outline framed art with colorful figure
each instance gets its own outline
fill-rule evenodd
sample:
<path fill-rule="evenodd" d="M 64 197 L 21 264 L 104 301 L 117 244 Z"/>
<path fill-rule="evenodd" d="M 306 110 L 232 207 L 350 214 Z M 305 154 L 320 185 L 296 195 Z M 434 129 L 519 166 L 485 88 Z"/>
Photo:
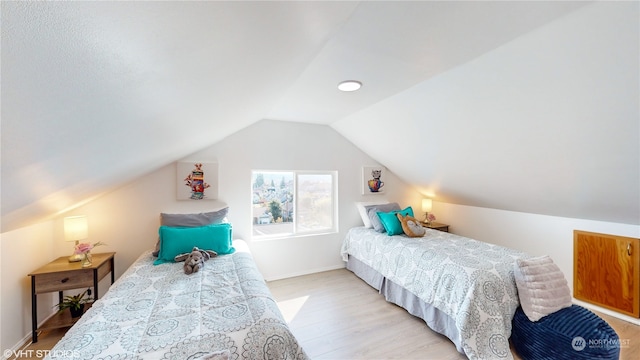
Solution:
<path fill-rule="evenodd" d="M 212 200 L 217 199 L 218 193 L 218 163 L 196 162 L 190 162 L 186 161 L 177 163 L 177 200 Z"/>
<path fill-rule="evenodd" d="M 385 187 L 384 179 L 386 171 L 385 167 L 377 166 L 364 166 L 363 169 L 362 180 L 362 195 L 373 194 L 381 194 L 385 192 Z"/>

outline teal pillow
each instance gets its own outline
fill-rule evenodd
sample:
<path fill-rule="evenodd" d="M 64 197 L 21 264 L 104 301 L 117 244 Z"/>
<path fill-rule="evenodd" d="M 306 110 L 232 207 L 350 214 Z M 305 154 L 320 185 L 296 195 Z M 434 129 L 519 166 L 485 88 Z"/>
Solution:
<path fill-rule="evenodd" d="M 212 224 L 204 226 L 188 228 L 178 227 L 160 226 L 159 230 L 160 244 L 158 259 L 154 261 L 154 265 L 170 262 L 174 262 L 175 256 L 185 253 L 190 253 L 195 246 L 203 250 L 212 250 L 221 255 L 234 253 L 235 249 L 232 245 L 232 231 L 231 224 L 227 223 L 220 224 Z"/>
<path fill-rule="evenodd" d="M 402 210 L 386 212 L 376 212 L 379 218 L 386 231 L 389 236 L 396 235 L 404 234 L 403 228 L 401 223 L 396 214 L 400 213 L 401 215 L 406 216 L 408 215 L 413 217 L 414 215 L 412 207 L 410 206 Z"/>

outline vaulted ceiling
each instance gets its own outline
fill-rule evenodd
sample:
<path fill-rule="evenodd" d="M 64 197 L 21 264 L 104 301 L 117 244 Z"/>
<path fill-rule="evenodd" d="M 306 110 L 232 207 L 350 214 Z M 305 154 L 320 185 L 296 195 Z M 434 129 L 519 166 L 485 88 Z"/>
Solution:
<path fill-rule="evenodd" d="M 517 78 L 511 88 L 486 86 L 496 74 L 516 77 L 523 69 L 491 69 L 492 57 L 503 59 L 518 55 L 519 41 L 544 49 L 538 40 L 556 36 L 543 33 L 557 21 L 593 6 L 588 2 L 479 2 L 475 1 L 383 2 L 171 2 L 2 2 L 2 95 L 2 232 L 64 210 L 212 144 L 262 119 L 328 124 L 409 183 L 445 201 L 525 212 L 636 224 L 640 224 L 640 208 L 638 136 L 637 73 L 623 75 L 632 82 L 620 84 L 630 96 L 624 107 L 637 109 L 603 119 L 580 111 L 565 123 L 561 114 L 543 118 L 521 115 L 532 107 L 518 94 Z M 492 107 L 479 112 L 476 106 L 485 95 L 501 97 L 520 108 Z M 548 54 L 531 54 L 521 60 L 535 72 L 537 63 L 564 62 Z M 568 152 L 562 137 L 571 137 L 576 115 L 587 122 L 588 133 L 569 141 Z M 346 79 L 362 80 L 364 87 L 356 93 L 339 93 L 335 84 Z M 620 129 L 599 142 L 605 122 L 617 124 Z M 600 151 L 579 152 L 585 140 Z M 623 56 L 638 56 L 637 40 Z M 465 108 L 457 110 L 451 98 L 464 99 Z M 638 6 L 627 5 L 637 19 Z M 559 93 L 549 92 L 551 101 Z M 562 64 L 570 70 L 575 64 Z"/>

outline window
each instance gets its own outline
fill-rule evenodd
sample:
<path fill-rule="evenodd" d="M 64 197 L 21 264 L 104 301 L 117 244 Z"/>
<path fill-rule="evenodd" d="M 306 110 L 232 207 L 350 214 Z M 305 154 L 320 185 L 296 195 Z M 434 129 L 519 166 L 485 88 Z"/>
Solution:
<path fill-rule="evenodd" d="M 337 231 L 336 210 L 336 172 L 282 171 L 252 171 L 253 238 L 279 237 L 333 232 Z"/>

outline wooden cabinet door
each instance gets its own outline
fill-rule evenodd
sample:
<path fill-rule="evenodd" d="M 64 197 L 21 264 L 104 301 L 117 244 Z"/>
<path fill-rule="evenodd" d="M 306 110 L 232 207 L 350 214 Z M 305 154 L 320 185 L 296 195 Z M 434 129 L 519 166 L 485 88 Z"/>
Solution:
<path fill-rule="evenodd" d="M 574 235 L 574 298 L 579 299 L 635 317 L 640 317 L 640 239 L 580 231 L 575 230 Z"/>

